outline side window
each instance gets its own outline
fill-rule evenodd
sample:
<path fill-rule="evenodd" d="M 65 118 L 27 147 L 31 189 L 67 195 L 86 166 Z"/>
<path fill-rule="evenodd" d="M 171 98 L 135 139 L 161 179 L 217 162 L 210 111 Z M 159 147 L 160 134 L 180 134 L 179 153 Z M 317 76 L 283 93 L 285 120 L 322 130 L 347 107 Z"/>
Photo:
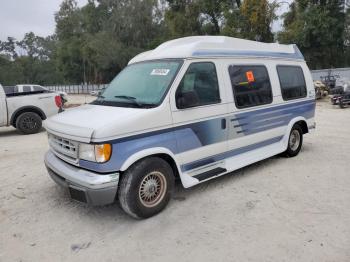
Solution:
<path fill-rule="evenodd" d="M 231 65 L 229 68 L 229 73 L 233 90 L 235 101 L 237 108 L 244 108 L 267 104 L 272 103 L 273 98 L 272 93 L 271 85 L 269 77 L 267 70 L 265 66 L 251 65 L 246 65 L 242 66 L 236 65 Z"/>
<path fill-rule="evenodd" d="M 44 89 L 42 87 L 38 86 L 33 86 L 33 91 L 43 91 Z"/>
<path fill-rule="evenodd" d="M 192 63 L 187 70 L 176 92 L 176 102 L 177 108 L 181 109 L 211 104 L 218 103 L 221 101 L 220 98 L 218 80 L 215 65 L 210 62 L 200 62 L 196 63 Z"/>
<path fill-rule="evenodd" d="M 277 66 L 277 70 L 279 78 L 281 88 L 282 96 L 284 100 L 288 100 L 306 97 L 307 92 L 306 89 L 306 85 L 304 75 L 301 67 L 295 66 Z"/>
<path fill-rule="evenodd" d="M 23 86 L 23 92 L 31 92 L 31 87 L 29 86 Z"/>

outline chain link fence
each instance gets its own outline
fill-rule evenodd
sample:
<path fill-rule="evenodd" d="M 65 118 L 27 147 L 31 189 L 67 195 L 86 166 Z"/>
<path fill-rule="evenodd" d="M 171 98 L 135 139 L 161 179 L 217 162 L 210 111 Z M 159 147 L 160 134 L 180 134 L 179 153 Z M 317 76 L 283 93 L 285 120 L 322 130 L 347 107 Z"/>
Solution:
<path fill-rule="evenodd" d="M 52 91 L 61 91 L 65 92 L 69 94 L 90 94 L 91 91 L 97 91 L 101 89 L 105 88 L 109 85 L 107 84 L 101 84 L 95 85 L 97 84 L 90 84 L 92 85 L 86 84 L 88 85 L 62 85 L 44 86 L 47 88 Z"/>

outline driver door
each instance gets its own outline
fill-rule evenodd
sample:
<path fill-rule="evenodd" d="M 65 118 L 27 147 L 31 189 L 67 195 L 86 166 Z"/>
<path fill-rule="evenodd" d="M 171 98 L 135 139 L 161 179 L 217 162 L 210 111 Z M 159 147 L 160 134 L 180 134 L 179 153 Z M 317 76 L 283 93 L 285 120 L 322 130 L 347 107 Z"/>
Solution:
<path fill-rule="evenodd" d="M 218 64 L 211 61 L 204 61 L 196 62 L 186 61 L 182 71 L 182 75 L 175 84 L 176 88 L 172 90 L 171 97 L 171 107 L 174 127 L 176 126 L 175 131 L 182 172 L 193 173 L 193 175 L 199 173 L 219 167 L 223 167 L 222 155 L 227 149 L 228 126 L 225 114 L 227 114 L 228 110 L 227 104 L 223 98 L 227 97 L 221 79 L 218 74 L 222 70 L 217 70 Z"/>

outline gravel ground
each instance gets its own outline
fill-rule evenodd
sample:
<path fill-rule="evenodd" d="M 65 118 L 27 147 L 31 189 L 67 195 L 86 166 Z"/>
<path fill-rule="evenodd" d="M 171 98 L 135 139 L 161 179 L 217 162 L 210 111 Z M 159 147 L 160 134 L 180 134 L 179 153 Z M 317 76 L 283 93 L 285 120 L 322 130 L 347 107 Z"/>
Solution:
<path fill-rule="evenodd" d="M 305 136 L 303 151 L 295 158 L 274 157 L 190 189 L 184 189 L 177 183 L 175 195 L 167 208 L 160 214 L 147 220 L 137 221 L 124 214 L 117 204 L 104 207 L 90 207 L 71 201 L 67 196 L 47 175 L 43 162 L 43 156 L 48 147 L 45 132 L 25 137 L 12 128 L 0 128 L 0 261 L 184 261 L 350 261 L 350 159 L 349 155 L 350 141 L 350 108 L 342 110 L 323 101 L 317 104 L 317 129 L 315 133 Z"/>

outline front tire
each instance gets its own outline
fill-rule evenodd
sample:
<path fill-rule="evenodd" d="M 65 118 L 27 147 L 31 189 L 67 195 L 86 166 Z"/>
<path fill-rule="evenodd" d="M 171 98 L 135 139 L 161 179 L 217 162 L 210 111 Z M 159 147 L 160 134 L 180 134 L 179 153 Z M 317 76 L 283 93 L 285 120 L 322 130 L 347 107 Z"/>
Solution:
<path fill-rule="evenodd" d="M 146 218 L 153 216 L 162 211 L 168 203 L 172 194 L 174 186 L 174 174 L 172 169 L 166 161 L 157 157 L 151 157 L 142 160 L 136 163 L 132 166 L 122 175 L 118 192 L 118 196 L 121 207 L 126 213 L 137 219 Z"/>
<path fill-rule="evenodd" d="M 300 151 L 302 146 L 303 140 L 303 132 L 301 127 L 297 124 L 295 124 L 292 128 L 291 132 L 290 133 L 288 141 L 288 145 L 287 149 L 284 153 L 285 156 L 290 157 L 294 157 L 299 154 Z"/>
<path fill-rule="evenodd" d="M 17 120 L 16 121 L 16 128 L 21 132 L 24 134 L 31 134 L 38 133 L 40 130 L 42 126 L 42 121 L 41 117 L 37 114 L 33 112 L 25 112 L 18 116 Z"/>

